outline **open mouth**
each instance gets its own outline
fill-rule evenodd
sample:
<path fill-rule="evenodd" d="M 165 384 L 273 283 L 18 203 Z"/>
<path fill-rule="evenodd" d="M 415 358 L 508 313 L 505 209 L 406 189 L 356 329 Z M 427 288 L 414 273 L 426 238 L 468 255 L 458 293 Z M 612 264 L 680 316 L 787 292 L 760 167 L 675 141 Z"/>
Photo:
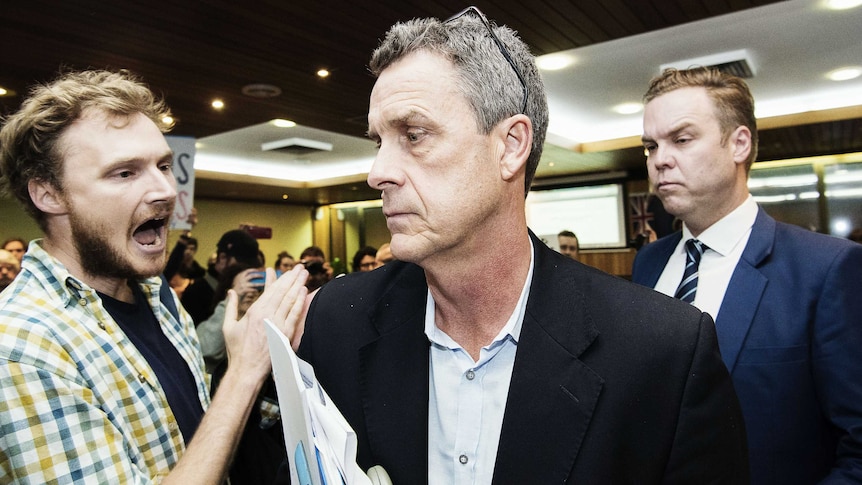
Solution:
<path fill-rule="evenodd" d="M 167 220 L 166 218 L 154 218 L 142 224 L 134 231 L 133 236 L 136 242 L 144 246 L 157 246 L 162 244 Z"/>

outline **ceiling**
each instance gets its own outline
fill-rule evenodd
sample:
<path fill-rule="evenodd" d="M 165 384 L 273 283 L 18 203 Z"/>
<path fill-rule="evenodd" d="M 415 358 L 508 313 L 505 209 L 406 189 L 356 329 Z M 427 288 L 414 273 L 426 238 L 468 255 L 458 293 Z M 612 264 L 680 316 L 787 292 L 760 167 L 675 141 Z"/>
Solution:
<path fill-rule="evenodd" d="M 16 110 L 28 86 L 52 79 L 60 69 L 125 68 L 135 72 L 168 101 L 178 122 L 173 134 L 198 139 L 195 192 L 198 197 L 315 204 L 372 199 L 380 195 L 362 182 L 374 155 L 374 145 L 364 137 L 368 97 L 374 82 L 366 67 L 369 55 L 389 26 L 397 21 L 426 16 L 446 18 L 467 5 L 453 0 L 345 1 L 158 1 L 138 2 L 30 0 L 5 3 L 0 29 L 0 85 L 18 94 L 0 98 L 0 109 L 5 115 Z M 513 27 L 537 55 L 565 52 L 576 60 L 567 70 L 544 72 L 551 114 L 550 132 L 537 182 L 546 184 L 643 173 L 643 154 L 639 146 L 640 114 L 618 115 L 609 109 L 620 102 L 638 102 L 647 84 L 662 65 L 730 51 L 745 51 L 755 72 L 749 83 L 757 100 L 761 137 L 760 160 L 862 151 L 862 79 L 837 83 L 823 79 L 824 72 L 847 65 L 862 65 L 862 7 L 839 11 L 825 11 L 822 0 L 530 0 L 475 0 L 475 4 L 493 21 Z M 308 139 L 332 144 L 332 151 L 262 151 L 260 144 L 289 138 Z M 258 99 L 241 93 L 244 86 L 263 83 L 278 87 L 280 96 Z M 243 174 L 218 174 L 211 167 L 238 164 Z M 832 90 L 849 108 L 828 103 L 823 92 Z M 269 122 L 277 118 L 293 120 L 297 127 L 280 129 Z M 226 107 L 218 112 L 209 105 L 217 97 Z M 324 67 L 332 74 L 323 80 L 314 73 Z M 278 171 L 286 171 L 289 180 L 270 179 Z"/>

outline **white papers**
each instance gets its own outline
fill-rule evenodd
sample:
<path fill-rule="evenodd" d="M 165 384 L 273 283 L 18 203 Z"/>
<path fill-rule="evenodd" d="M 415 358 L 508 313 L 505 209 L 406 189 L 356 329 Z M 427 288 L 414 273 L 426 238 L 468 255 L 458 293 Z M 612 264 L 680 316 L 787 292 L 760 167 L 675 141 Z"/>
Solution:
<path fill-rule="evenodd" d="M 355 433 L 317 381 L 311 366 L 297 357 L 283 333 L 270 320 L 265 320 L 270 353 L 283 425 L 284 436 L 290 465 L 291 483 L 302 485 L 371 485 L 371 481 L 355 462 L 357 442 Z"/>

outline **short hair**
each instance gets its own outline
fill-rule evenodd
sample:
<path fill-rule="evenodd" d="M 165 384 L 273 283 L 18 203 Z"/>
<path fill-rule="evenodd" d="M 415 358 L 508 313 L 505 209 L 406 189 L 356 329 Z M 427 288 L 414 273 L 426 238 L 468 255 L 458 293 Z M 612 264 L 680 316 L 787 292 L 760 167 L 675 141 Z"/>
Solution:
<path fill-rule="evenodd" d="M 309 257 L 320 258 L 325 260 L 325 254 L 321 248 L 317 246 L 310 246 L 303 250 L 300 256 L 300 261 L 302 261 Z"/>
<path fill-rule="evenodd" d="M 751 150 L 745 168 L 749 170 L 757 157 L 758 147 L 758 136 L 756 120 L 754 112 L 754 99 L 747 85 L 743 79 L 711 67 L 695 67 L 690 69 L 682 70 L 668 68 L 651 81 L 648 89 L 643 98 L 645 104 L 662 95 L 678 89 L 689 87 L 700 87 L 706 89 L 708 95 L 714 104 L 722 135 L 722 144 L 726 143 L 731 132 L 741 125 L 747 127 L 751 133 Z"/>
<path fill-rule="evenodd" d="M 515 72 L 500 51 L 482 20 L 470 15 L 462 15 L 452 21 L 444 22 L 434 18 L 415 19 L 393 25 L 372 55 L 369 65 L 371 71 L 376 77 L 397 61 L 415 52 L 426 51 L 442 55 L 453 63 L 460 82 L 460 90 L 472 108 L 481 134 L 488 134 L 501 121 L 520 112 L 523 99 L 523 90 Z M 529 190 L 541 157 L 548 123 L 548 108 L 543 82 L 529 48 L 511 28 L 491 24 L 491 28 L 510 53 L 512 61 L 522 73 L 527 91 L 527 106 L 524 114 L 530 118 L 533 130 L 532 149 L 527 161 L 525 180 L 525 195 Z"/>
<path fill-rule="evenodd" d="M 138 113 L 143 114 L 157 125 L 162 132 L 168 132 L 174 124 L 165 121 L 171 112 L 162 99 L 157 99 L 151 90 L 129 71 L 123 70 L 116 72 L 98 70 L 64 73 L 48 84 L 34 86 L 18 112 L 8 117 L 0 133 L 0 189 L 18 199 L 43 230 L 45 230 L 45 216 L 30 199 L 28 185 L 31 180 L 45 181 L 62 192 L 62 152 L 57 143 L 69 126 L 91 110 L 99 110 L 114 116 L 128 117 Z"/>
<path fill-rule="evenodd" d="M 577 237 L 574 232 L 573 232 L 569 230 L 562 230 L 558 235 L 558 237 L 569 237 L 577 239 Z"/>
<path fill-rule="evenodd" d="M 295 259 L 289 252 L 285 251 L 281 251 L 277 256 L 274 263 L 274 267 L 277 271 L 278 270 L 280 266 L 281 260 L 286 257 L 291 259 L 295 261 Z"/>
<path fill-rule="evenodd" d="M 28 243 L 23 238 L 17 237 L 13 237 L 5 240 L 0 247 L 0 249 L 5 249 L 8 244 L 12 242 L 20 242 L 23 246 L 26 252 L 28 245 Z"/>
<path fill-rule="evenodd" d="M 0 249 L 0 264 L 7 264 L 13 267 L 16 273 L 20 271 L 21 267 L 18 258 L 8 251 L 4 249 Z"/>

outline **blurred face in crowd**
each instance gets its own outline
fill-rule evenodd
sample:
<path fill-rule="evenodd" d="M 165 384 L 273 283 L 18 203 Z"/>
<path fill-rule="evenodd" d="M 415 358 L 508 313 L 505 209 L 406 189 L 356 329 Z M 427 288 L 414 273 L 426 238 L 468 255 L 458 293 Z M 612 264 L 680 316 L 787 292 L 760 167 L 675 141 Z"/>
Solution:
<path fill-rule="evenodd" d="M 387 263 L 392 261 L 393 259 L 389 243 L 384 243 L 378 250 L 375 257 L 375 268 L 385 265 Z"/>
<path fill-rule="evenodd" d="M 188 244 L 184 252 L 183 263 L 187 265 L 191 265 L 192 261 L 193 261 L 197 251 L 197 246 L 194 244 Z"/>
<path fill-rule="evenodd" d="M 11 241 L 7 242 L 3 249 L 9 252 L 21 262 L 25 253 L 26 248 L 23 242 L 16 240 Z"/>
<path fill-rule="evenodd" d="M 280 258 L 280 259 L 276 269 L 280 272 L 285 273 L 291 270 L 296 265 L 295 261 L 292 257 L 288 256 L 284 256 Z"/>
<path fill-rule="evenodd" d="M 376 257 L 369 255 L 364 255 L 360 262 L 359 267 L 360 272 L 367 272 L 373 270 L 376 266 Z"/>
<path fill-rule="evenodd" d="M 5 250 L 0 250 L 0 290 L 1 290 L 8 286 L 17 275 L 19 273 L 20 267 L 16 257 L 10 252 Z"/>
<path fill-rule="evenodd" d="M 578 259 L 579 253 L 579 243 L 577 238 L 563 235 L 558 237 L 558 241 L 560 252 L 561 253 L 573 259 Z"/>

